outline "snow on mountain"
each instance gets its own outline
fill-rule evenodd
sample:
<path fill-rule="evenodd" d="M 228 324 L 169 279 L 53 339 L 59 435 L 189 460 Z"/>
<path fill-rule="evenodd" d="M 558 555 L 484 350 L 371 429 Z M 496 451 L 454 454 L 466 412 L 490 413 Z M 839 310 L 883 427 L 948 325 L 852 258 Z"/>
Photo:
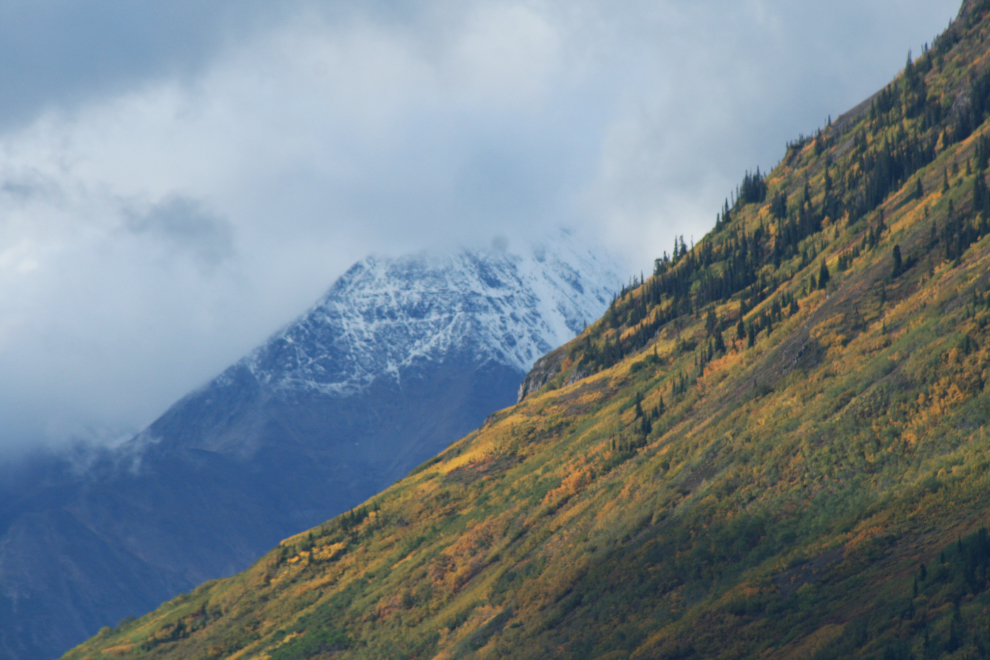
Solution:
<path fill-rule="evenodd" d="M 520 380 L 537 358 L 566 341 L 602 314 L 622 283 L 613 262 L 564 232 L 519 255 L 497 250 L 365 259 L 346 272 L 310 310 L 210 383 L 180 399 L 138 436 L 118 447 L 99 451 L 82 471 L 66 456 L 42 457 L 13 480 L 19 488 L 0 492 L 4 507 L 0 532 L 0 656 L 34 659 L 53 657 L 126 615 L 144 611 L 204 581 L 240 571 L 279 541 L 358 505 L 478 426 L 492 412 L 516 402 Z"/>
<path fill-rule="evenodd" d="M 563 231 L 520 255 L 498 250 L 467 251 L 446 255 L 421 254 L 395 258 L 369 257 L 351 267 L 311 309 L 241 361 L 259 381 L 277 389 L 313 390 L 330 395 L 355 395 L 383 376 L 400 381 L 403 370 L 424 361 L 438 360 L 456 350 L 513 367 L 525 373 L 539 357 L 577 335 L 587 323 L 599 318 L 623 283 L 613 260 L 581 243 L 571 232 Z"/>

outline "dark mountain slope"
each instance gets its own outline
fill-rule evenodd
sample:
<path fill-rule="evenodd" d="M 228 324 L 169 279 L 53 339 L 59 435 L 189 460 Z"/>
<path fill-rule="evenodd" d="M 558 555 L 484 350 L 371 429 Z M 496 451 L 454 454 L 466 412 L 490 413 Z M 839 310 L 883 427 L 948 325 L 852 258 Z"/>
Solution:
<path fill-rule="evenodd" d="M 35 659 L 55 657 L 106 625 L 142 612 L 202 582 L 243 570 L 276 543 L 354 506 L 382 490 L 482 422 L 493 411 L 513 403 L 525 371 L 539 355 L 571 338 L 604 310 L 620 284 L 609 263 L 564 232 L 523 257 L 501 252 L 363 260 L 344 275 L 312 309 L 201 389 L 187 395 L 137 437 L 117 449 L 44 458 L 9 472 L 0 484 L 0 658 Z"/>
<path fill-rule="evenodd" d="M 733 204 L 724 207 L 714 231 L 689 251 L 679 241 L 674 253 L 657 261 L 655 276 L 628 291 L 532 381 L 546 383 L 367 504 L 281 544 L 239 577 L 208 584 L 72 651 L 66 658 L 122 657 L 417 658 L 984 658 L 990 651 L 990 542 L 985 528 L 990 517 L 990 397 L 990 248 L 986 170 L 990 156 L 990 44 L 990 2 L 966 2 L 953 26 L 861 111 L 793 144 L 770 175 L 747 175 Z"/>

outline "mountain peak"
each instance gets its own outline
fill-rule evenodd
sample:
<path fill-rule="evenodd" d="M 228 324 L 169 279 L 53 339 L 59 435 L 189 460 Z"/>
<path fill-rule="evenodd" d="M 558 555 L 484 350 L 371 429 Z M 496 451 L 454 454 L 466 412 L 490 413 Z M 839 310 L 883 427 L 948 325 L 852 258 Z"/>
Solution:
<path fill-rule="evenodd" d="M 399 381 L 403 369 L 437 359 L 454 349 L 526 372 L 539 357 L 575 336 L 605 308 L 621 285 L 617 266 L 607 257 L 582 245 L 571 233 L 563 231 L 555 238 L 535 245 L 521 255 L 495 249 L 482 251 L 462 250 L 452 254 L 423 253 L 397 257 L 370 256 L 352 266 L 313 307 L 241 362 L 259 381 L 283 390 L 311 390 L 337 395 L 357 394 L 385 375 Z"/>
<path fill-rule="evenodd" d="M 244 569 L 275 543 L 351 508 L 384 489 L 479 424 L 493 412 L 512 404 L 527 369 L 539 355 L 565 342 L 600 315 L 621 285 L 615 265 L 565 231 L 519 254 L 497 249 L 393 257 L 371 256 L 352 266 L 308 311 L 205 386 L 185 396 L 136 437 L 118 447 L 95 451 L 85 469 L 76 469 L 68 455 L 39 459 L 16 492 L 0 492 L 0 657 L 47 658 L 127 614 L 138 613 L 201 582 Z"/>
<path fill-rule="evenodd" d="M 976 3 L 901 76 L 843 122 L 792 143 L 770 174 L 747 174 L 731 207 L 726 203 L 712 233 L 657 260 L 652 278 L 622 291 L 599 321 L 539 365 L 519 404 L 499 413 L 367 504 L 282 542 L 244 574 L 202 588 L 73 652 L 68 658 L 101 658 L 122 648 L 122 658 L 186 658 L 214 649 L 239 657 L 608 658 L 987 658 L 990 596 L 990 441 L 990 85 L 987 2 Z"/>

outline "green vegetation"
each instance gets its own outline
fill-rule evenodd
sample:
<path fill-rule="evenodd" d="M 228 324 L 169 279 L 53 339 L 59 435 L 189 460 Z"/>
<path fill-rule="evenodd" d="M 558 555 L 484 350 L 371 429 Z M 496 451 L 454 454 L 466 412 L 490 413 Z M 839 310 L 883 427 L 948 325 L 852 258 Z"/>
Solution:
<path fill-rule="evenodd" d="M 967 1 L 959 20 L 860 113 L 841 117 L 812 136 L 790 144 L 782 162 L 768 174 L 747 173 L 732 203 L 725 202 L 713 231 L 690 249 L 681 239 L 655 263 L 654 276 L 625 288 L 600 320 L 569 345 L 560 373 L 542 391 L 505 411 L 366 505 L 280 544 L 242 575 L 207 584 L 136 621 L 123 622 L 67 654 L 67 658 L 729 658 L 966 658 L 990 656 L 990 515 L 990 392 L 990 248 L 986 170 L 990 155 L 990 76 L 985 74 L 990 3 Z"/>

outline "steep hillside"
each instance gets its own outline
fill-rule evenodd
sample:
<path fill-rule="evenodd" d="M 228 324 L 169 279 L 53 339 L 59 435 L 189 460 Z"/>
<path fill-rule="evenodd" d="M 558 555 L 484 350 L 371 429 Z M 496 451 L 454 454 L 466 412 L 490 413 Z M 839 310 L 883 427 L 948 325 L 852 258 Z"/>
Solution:
<path fill-rule="evenodd" d="M 105 630 L 66 658 L 461 658 L 970 658 L 990 654 L 990 514 L 990 398 L 985 386 L 990 375 L 990 196 L 986 181 L 990 149 L 990 3 L 967 0 L 954 24 L 886 89 L 812 136 L 794 142 L 773 172 L 748 174 L 709 235 L 689 249 L 680 239 L 648 280 L 623 292 L 601 320 L 544 362 L 524 398 L 361 507 L 284 542 L 236 578 L 206 584 L 142 618 Z"/>
<path fill-rule="evenodd" d="M 382 490 L 482 422 L 493 411 L 513 403 L 525 372 L 537 357 L 573 337 L 605 310 L 622 283 L 608 259 L 565 232 L 520 255 L 499 251 L 366 259 L 352 267 L 309 311 L 207 385 L 183 398 L 136 438 L 118 448 L 80 457 L 57 456 L 39 460 L 0 479 L 0 659 L 37 660 L 55 657 L 123 616 L 141 613 L 201 582 L 242 571 L 279 541 L 349 509 Z"/>

